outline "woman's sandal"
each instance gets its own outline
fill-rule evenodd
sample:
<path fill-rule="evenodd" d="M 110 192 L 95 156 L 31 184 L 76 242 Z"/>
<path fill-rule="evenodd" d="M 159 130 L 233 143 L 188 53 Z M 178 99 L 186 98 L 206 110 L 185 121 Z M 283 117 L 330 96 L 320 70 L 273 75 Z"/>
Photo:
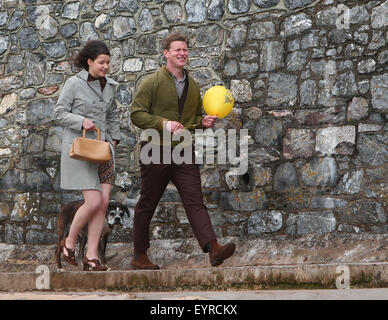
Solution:
<path fill-rule="evenodd" d="M 106 271 L 109 269 L 104 265 L 102 265 L 98 259 L 93 259 L 89 260 L 86 256 L 83 259 L 83 271 L 89 271 L 91 268 L 91 271 Z M 92 265 L 90 264 L 94 264 L 94 266 Z"/>
<path fill-rule="evenodd" d="M 59 249 L 60 251 L 63 255 L 63 259 L 68 263 L 75 266 L 79 266 L 78 265 L 75 258 L 75 251 L 66 247 L 66 238 L 65 238 L 61 240 Z M 64 249 L 66 249 L 68 254 L 68 255 L 65 254 Z"/>

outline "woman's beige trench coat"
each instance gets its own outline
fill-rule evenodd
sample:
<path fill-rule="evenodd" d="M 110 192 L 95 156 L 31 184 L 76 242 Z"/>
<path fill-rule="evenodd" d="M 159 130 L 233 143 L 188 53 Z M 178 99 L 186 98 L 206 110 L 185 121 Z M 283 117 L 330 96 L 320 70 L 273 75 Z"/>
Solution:
<path fill-rule="evenodd" d="M 77 190 L 94 189 L 101 190 L 98 174 L 98 164 L 88 162 L 80 160 L 70 159 L 69 153 L 72 143 L 75 137 L 82 135 L 82 124 L 85 117 L 92 121 L 100 128 L 101 134 L 101 140 L 110 142 L 113 146 L 113 140 L 120 140 L 119 118 L 117 108 L 114 97 L 115 95 L 115 87 L 119 84 L 106 76 L 107 82 L 102 93 L 99 80 L 87 82 L 88 72 L 82 69 L 79 73 L 71 77 L 65 82 L 55 108 L 53 118 L 56 124 L 64 126 L 64 130 L 61 153 L 61 168 L 60 166 L 61 180 L 60 185 L 62 189 Z M 95 131 L 87 131 L 85 136 L 94 138 L 97 136 Z"/>

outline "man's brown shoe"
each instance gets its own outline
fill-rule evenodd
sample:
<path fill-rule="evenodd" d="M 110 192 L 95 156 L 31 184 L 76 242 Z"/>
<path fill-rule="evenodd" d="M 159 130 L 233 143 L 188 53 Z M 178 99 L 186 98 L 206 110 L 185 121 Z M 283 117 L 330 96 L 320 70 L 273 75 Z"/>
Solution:
<path fill-rule="evenodd" d="M 233 255 L 235 251 L 236 245 L 233 243 L 229 243 L 224 246 L 221 245 L 217 243 L 217 240 L 213 240 L 210 242 L 209 249 L 209 256 L 210 262 L 212 266 L 217 266 L 223 263 L 223 261 Z"/>
<path fill-rule="evenodd" d="M 161 268 L 157 265 L 152 263 L 148 258 L 147 254 L 138 254 L 140 255 L 135 255 L 132 257 L 131 264 L 135 269 L 148 270 L 156 270 Z"/>

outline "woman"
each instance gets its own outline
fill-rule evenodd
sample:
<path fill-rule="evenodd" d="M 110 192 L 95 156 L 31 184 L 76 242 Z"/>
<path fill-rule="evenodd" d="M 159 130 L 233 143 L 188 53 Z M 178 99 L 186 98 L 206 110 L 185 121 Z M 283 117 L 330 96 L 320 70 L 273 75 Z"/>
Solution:
<path fill-rule="evenodd" d="M 88 239 L 87 252 L 82 262 L 84 270 L 104 271 L 108 268 L 101 264 L 98 258 L 98 245 L 104 222 L 106 211 L 109 201 L 114 172 L 114 158 L 112 153 L 112 160 L 107 164 L 102 165 L 70 158 L 69 153 L 74 138 L 82 135 L 82 129 L 86 130 L 86 137 L 96 137 L 96 126 L 101 130 L 101 139 L 109 142 L 113 147 L 120 141 L 120 133 L 117 107 L 114 99 L 116 82 L 105 76 L 109 72 L 110 54 L 109 50 L 103 42 L 97 40 L 93 40 L 86 43 L 74 60 L 75 66 L 83 69 L 65 82 L 54 111 L 54 121 L 58 124 L 64 126 L 64 130 L 61 154 L 61 188 L 69 190 L 81 190 L 84 198 L 84 203 L 77 211 L 72 222 L 68 237 L 61 241 L 59 249 L 65 261 L 73 265 L 77 265 L 75 258 L 75 249 L 77 237 L 84 226 L 88 223 Z"/>

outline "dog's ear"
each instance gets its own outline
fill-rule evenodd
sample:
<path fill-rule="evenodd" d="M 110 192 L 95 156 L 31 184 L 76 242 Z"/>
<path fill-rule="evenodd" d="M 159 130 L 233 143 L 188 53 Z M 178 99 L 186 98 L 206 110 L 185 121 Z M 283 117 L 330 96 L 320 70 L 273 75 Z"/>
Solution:
<path fill-rule="evenodd" d="M 127 215 L 128 218 L 130 218 L 130 213 L 128 208 L 126 207 L 128 206 L 122 205 L 122 207 Z"/>
<path fill-rule="evenodd" d="M 111 208 L 117 207 L 117 203 L 118 204 L 116 200 L 111 199 L 108 204 L 108 206 L 107 210 L 109 210 Z"/>

